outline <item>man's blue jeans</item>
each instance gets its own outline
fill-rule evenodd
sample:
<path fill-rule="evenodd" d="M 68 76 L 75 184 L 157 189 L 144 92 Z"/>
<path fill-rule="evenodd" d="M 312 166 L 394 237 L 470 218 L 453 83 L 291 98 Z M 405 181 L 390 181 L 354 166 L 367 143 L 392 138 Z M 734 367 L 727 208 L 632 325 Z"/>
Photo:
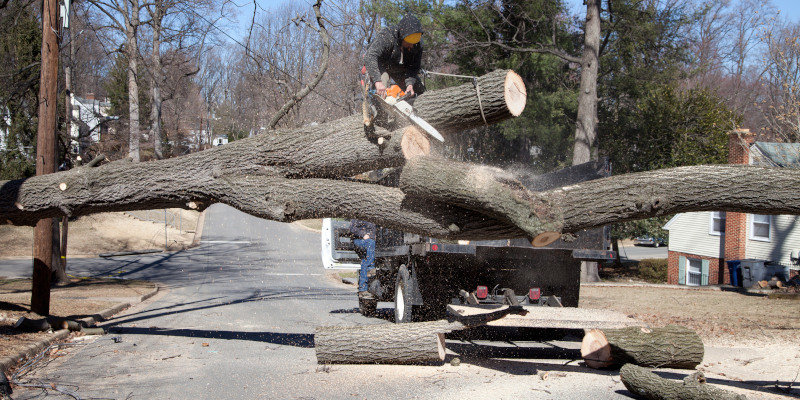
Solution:
<path fill-rule="evenodd" d="M 371 239 L 357 239 L 353 240 L 353 244 L 357 247 L 361 249 L 366 253 L 365 257 L 361 259 L 361 267 L 359 275 L 359 279 L 358 292 L 367 291 L 368 287 L 367 280 L 367 275 L 369 271 L 375 268 L 374 258 L 375 260 L 375 240 L 370 238 Z"/>

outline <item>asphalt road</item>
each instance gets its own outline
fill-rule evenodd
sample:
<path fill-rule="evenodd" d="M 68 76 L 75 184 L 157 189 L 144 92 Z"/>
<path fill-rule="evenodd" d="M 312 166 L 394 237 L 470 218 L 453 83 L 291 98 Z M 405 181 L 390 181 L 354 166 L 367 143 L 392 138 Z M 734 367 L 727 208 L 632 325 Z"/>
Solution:
<path fill-rule="evenodd" d="M 59 351 L 59 357 L 37 367 L 23 378 L 72 391 L 81 398 L 126 399 L 377 399 L 409 398 L 432 399 L 488 398 L 497 399 L 539 398 L 630 398 L 616 371 L 593 370 L 580 365 L 579 341 L 528 341 L 512 334 L 497 341 L 448 339 L 448 362 L 443 365 L 408 366 L 380 365 L 317 365 L 314 349 L 314 330 L 316 326 L 388 323 L 390 309 L 378 306 L 383 318 L 363 318 L 357 311 L 355 288 L 329 278 L 321 266 L 319 235 L 294 225 L 259 220 L 224 206 L 212 206 L 207 212 L 200 246 L 176 253 L 101 259 L 72 259 L 69 267 L 72 274 L 156 280 L 169 286 L 168 290 L 104 323 L 110 334 Z M 13 399 L 70 398 L 51 390 L 16 388 Z M 23 275 L 30 270 L 30 261 L 0 261 L 0 275 Z M 461 360 L 460 367 L 449 364 L 455 356 Z"/>

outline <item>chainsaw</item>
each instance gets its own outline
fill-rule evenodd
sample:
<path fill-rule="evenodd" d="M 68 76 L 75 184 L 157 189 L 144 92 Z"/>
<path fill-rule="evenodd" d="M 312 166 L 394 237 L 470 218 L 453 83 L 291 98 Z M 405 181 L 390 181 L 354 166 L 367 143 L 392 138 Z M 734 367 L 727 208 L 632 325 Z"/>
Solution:
<path fill-rule="evenodd" d="M 416 114 L 411 104 L 417 95 L 411 94 L 407 95 L 399 86 L 395 84 L 386 89 L 386 98 L 379 97 L 375 90 L 366 91 L 371 104 L 378 104 L 384 112 L 404 119 L 415 125 L 439 141 L 444 142 L 444 137 L 432 126 Z M 365 126 L 369 126 L 379 111 L 373 108 L 368 110 L 365 103 L 364 115 L 373 114 L 369 117 L 365 117 Z M 391 125 L 391 121 L 386 122 Z M 361 84 L 364 84 L 364 79 Z"/>

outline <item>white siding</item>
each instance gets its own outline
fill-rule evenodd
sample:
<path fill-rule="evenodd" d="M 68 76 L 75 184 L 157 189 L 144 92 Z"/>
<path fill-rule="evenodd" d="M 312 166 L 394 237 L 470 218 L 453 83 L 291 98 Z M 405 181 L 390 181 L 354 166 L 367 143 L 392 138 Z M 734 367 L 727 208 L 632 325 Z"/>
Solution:
<path fill-rule="evenodd" d="M 668 228 L 669 234 L 669 250 L 706 257 L 719 258 L 724 258 L 724 241 L 725 237 L 722 235 L 709 235 L 711 219 L 711 212 L 693 212 L 680 214 L 670 221 Z"/>
<path fill-rule="evenodd" d="M 746 258 L 772 261 L 785 265 L 791 265 L 790 256 L 792 250 L 800 249 L 800 216 L 782 215 L 776 215 L 772 217 L 771 232 L 771 240 L 767 242 L 748 239 L 746 247 Z M 747 234 L 749 239 L 750 219 L 750 215 L 748 215 Z"/>

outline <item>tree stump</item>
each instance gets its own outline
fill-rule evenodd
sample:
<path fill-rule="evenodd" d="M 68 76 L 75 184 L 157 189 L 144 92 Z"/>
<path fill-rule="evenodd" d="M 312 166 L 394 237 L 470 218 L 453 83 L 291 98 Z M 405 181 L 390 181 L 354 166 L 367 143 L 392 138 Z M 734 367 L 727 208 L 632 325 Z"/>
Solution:
<path fill-rule="evenodd" d="M 584 338 L 581 348 L 581 353 L 587 365 L 592 368 L 606 368 L 627 363 L 643 366 L 692 369 L 701 363 L 704 355 L 704 346 L 700 337 L 693 330 L 679 326 L 671 325 L 663 328 L 654 328 L 650 329 L 637 327 L 603 330 L 590 330 Z"/>
<path fill-rule="evenodd" d="M 711 386 L 707 384 L 704 375 L 699 371 L 686 377 L 682 382 L 668 380 L 660 377 L 644 368 L 630 364 L 625 364 L 620 371 L 620 378 L 627 389 L 636 395 L 649 399 L 682 399 L 705 400 L 746 400 L 745 396 Z"/>

